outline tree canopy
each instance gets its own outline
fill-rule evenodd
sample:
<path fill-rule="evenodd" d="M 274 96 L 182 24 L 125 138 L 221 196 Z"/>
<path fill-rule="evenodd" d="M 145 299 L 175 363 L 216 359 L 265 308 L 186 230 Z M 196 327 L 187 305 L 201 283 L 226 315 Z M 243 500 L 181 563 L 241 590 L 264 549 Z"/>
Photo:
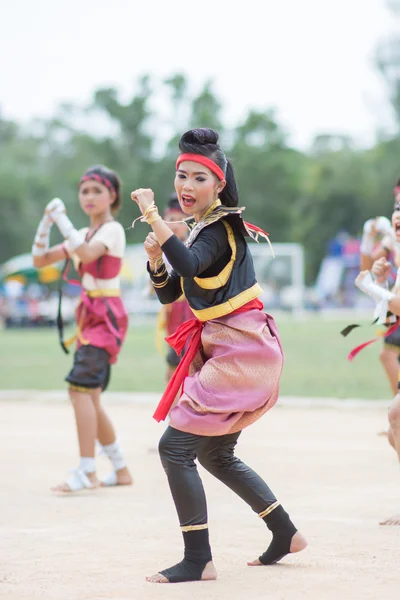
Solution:
<path fill-rule="evenodd" d="M 37 120 L 26 126 L 0 117 L 0 148 L 2 159 L 0 165 L 2 218 L 0 222 L 0 263 L 19 253 L 29 252 L 37 224 L 48 201 L 57 195 L 63 199 L 76 226 L 86 223 L 77 202 L 77 184 L 83 171 L 92 164 L 102 163 L 118 171 L 123 183 L 123 207 L 118 218 L 126 228 L 137 215 L 137 207 L 130 200 L 130 191 L 138 187 L 152 187 L 161 209 L 173 190 L 174 165 L 178 150 L 177 145 L 180 135 L 191 127 L 211 127 L 219 131 L 222 146 L 233 163 L 240 193 L 240 204 L 246 206 L 246 219 L 268 231 L 272 242 L 300 242 L 306 248 L 307 280 L 314 280 L 329 239 L 343 229 L 354 235 L 359 234 L 365 219 L 378 215 L 390 215 L 393 203 L 392 190 L 400 175 L 400 134 L 396 131 L 390 136 L 381 136 L 371 148 L 357 148 L 351 139 L 321 132 L 308 151 L 301 151 L 290 145 L 288 132 L 283 129 L 274 110 L 250 111 L 243 120 L 228 128 L 224 121 L 223 106 L 213 89 L 212 81 L 207 81 L 197 95 L 189 97 L 189 83 L 184 75 L 176 73 L 160 83 L 145 74 L 137 81 L 130 99 L 123 103 L 116 88 L 96 89 L 90 106 L 61 105 L 55 116 L 45 120 Z M 399 40 L 392 40 L 391 45 L 377 50 L 376 63 L 388 87 L 388 93 L 397 119 L 400 124 L 400 69 Z M 160 89 L 166 95 L 168 120 L 164 120 L 154 108 Z M 137 227 L 127 235 L 128 242 L 142 242 L 147 232 L 146 227 Z"/>

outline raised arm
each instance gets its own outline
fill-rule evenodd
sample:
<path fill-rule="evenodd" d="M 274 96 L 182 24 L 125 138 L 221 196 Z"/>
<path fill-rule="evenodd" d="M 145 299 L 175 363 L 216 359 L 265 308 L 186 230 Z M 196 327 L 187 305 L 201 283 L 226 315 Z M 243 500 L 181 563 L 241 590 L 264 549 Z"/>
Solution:
<path fill-rule="evenodd" d="M 360 251 L 361 255 L 360 260 L 360 270 L 362 271 L 371 269 L 375 261 L 381 258 L 389 258 L 390 250 L 392 227 L 390 221 L 385 217 L 377 217 L 377 218 L 366 221 L 363 227 L 363 233 L 361 241 Z M 378 248 L 375 248 L 375 240 L 377 235 L 383 236 Z"/>
<path fill-rule="evenodd" d="M 106 243 L 98 239 L 94 239 L 87 242 L 85 241 L 83 233 L 77 230 L 67 215 L 65 205 L 63 204 L 52 211 L 51 217 L 59 229 L 61 233 L 66 240 L 62 246 L 68 255 L 74 254 L 79 258 L 82 263 L 89 263 L 94 261 L 106 253 L 108 250 Z"/>
<path fill-rule="evenodd" d="M 49 248 L 50 234 L 51 228 L 53 224 L 52 211 L 63 205 L 62 200 L 55 198 L 45 207 L 45 212 L 38 226 L 32 248 L 32 254 L 34 266 L 38 268 L 43 267 L 63 259 L 66 255 L 61 244 Z"/>

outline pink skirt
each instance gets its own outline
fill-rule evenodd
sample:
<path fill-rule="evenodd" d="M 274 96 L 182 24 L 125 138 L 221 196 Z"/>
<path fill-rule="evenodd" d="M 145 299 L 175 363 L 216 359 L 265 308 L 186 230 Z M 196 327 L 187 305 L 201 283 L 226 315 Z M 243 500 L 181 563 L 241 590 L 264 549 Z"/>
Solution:
<path fill-rule="evenodd" d="M 206 322 L 202 331 L 202 347 L 192 363 L 189 376 L 185 379 L 182 394 L 170 412 L 170 425 L 179 430 L 199 435 L 216 436 L 237 432 L 253 423 L 276 403 L 279 393 L 279 385 L 283 364 L 283 353 L 275 321 L 270 315 L 255 309 Z"/>
<path fill-rule="evenodd" d="M 90 298 L 82 293 L 81 300 L 76 310 L 76 319 L 79 331 L 77 346 L 89 344 L 106 350 L 110 356 L 109 364 L 113 364 L 117 361 L 117 357 L 124 341 L 128 326 L 128 316 L 123 303 L 120 297 L 94 298 Z M 110 318 L 110 312 L 112 313 L 113 319 Z"/>

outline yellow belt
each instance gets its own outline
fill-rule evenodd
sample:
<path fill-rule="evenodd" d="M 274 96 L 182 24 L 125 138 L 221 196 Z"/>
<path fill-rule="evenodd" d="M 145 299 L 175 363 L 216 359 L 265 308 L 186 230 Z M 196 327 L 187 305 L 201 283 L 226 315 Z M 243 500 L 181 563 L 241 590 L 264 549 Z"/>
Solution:
<path fill-rule="evenodd" d="M 84 292 L 87 296 L 92 298 L 101 297 L 118 297 L 122 294 L 121 293 L 120 289 L 112 289 L 105 288 L 101 289 L 89 290 L 84 290 Z"/>

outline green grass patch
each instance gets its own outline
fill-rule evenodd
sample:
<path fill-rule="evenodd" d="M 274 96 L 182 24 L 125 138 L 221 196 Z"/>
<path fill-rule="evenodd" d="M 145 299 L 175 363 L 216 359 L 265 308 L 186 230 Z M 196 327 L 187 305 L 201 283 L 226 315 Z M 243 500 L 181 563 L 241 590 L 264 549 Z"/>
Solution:
<path fill-rule="evenodd" d="M 339 334 L 347 322 L 326 320 L 322 315 L 296 321 L 288 317 L 277 318 L 285 354 L 285 362 L 281 386 L 281 394 L 311 397 L 324 396 L 344 398 L 390 399 L 391 393 L 378 357 L 382 343 L 379 341 L 367 348 L 351 363 L 346 359 L 348 351 L 359 343 L 375 336 L 376 327 L 363 327 L 356 330 L 346 339 Z M 0 331 L 0 389 L 62 389 L 65 385 L 63 381 L 72 364 L 72 353 L 66 356 L 59 347 L 55 330 L 23 329 Z M 110 391 L 154 392 L 164 390 L 165 360 L 157 351 L 155 345 L 155 324 L 132 326 L 117 364 L 113 369 Z"/>

